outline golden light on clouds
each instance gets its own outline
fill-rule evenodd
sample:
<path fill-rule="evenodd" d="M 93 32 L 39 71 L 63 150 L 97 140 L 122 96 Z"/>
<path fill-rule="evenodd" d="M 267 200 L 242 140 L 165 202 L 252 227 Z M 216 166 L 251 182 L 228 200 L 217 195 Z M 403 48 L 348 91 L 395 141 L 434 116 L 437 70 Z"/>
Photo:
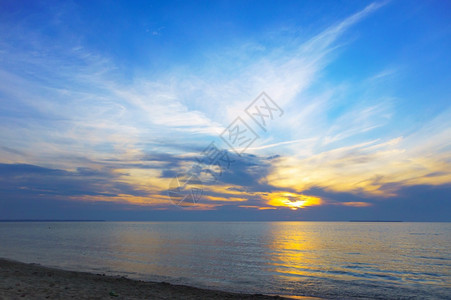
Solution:
<path fill-rule="evenodd" d="M 325 151 L 308 157 L 289 156 L 280 158 L 274 162 L 272 172 L 263 180 L 279 188 L 295 189 L 303 191 L 316 187 L 331 191 L 364 194 L 368 196 L 387 197 L 396 196 L 398 189 L 404 186 L 422 185 L 441 185 L 451 182 L 451 166 L 449 162 L 450 156 L 446 154 L 433 156 L 427 153 L 406 150 L 401 144 L 402 139 L 394 139 L 383 144 L 377 141 Z"/>

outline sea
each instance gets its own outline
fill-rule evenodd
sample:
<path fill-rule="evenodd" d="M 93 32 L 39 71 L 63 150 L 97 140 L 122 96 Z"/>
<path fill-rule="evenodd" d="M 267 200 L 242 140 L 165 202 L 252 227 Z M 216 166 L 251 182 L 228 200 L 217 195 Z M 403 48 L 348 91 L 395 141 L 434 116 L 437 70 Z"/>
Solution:
<path fill-rule="evenodd" d="M 227 291 L 299 297 L 304 296 L 331 299 L 451 299 L 451 223 L 363 222 L 0 222 L 0 257 L 71 270 L 125 276 L 129 278 L 150 281 L 159 281 Z"/>

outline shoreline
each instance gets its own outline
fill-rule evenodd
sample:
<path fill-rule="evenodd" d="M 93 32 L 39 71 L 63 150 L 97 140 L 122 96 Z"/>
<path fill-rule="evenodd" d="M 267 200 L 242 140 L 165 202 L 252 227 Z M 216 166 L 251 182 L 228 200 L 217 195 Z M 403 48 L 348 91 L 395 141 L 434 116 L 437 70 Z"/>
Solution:
<path fill-rule="evenodd" d="M 258 294 L 249 294 L 228 292 L 216 290 L 205 289 L 182 285 L 176 285 L 164 282 L 155 282 L 130 279 L 122 276 L 115 276 L 85 272 L 71 271 L 43 266 L 38 264 L 21 262 L 0 257 L 0 299 L 65 299 L 69 298 L 88 299 L 195 299 L 260 299 L 264 300 L 275 299 L 319 299 L 306 297 L 274 296 Z"/>

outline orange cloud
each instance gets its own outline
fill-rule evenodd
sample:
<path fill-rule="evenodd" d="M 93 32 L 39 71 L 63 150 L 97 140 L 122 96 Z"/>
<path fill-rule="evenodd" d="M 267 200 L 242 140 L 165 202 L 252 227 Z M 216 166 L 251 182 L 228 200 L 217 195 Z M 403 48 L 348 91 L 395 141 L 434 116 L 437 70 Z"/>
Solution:
<path fill-rule="evenodd" d="M 262 207 L 254 205 L 241 205 L 238 207 L 245 208 L 254 208 L 260 210 L 276 209 L 278 208 L 274 207 Z"/>
<path fill-rule="evenodd" d="M 336 203 L 339 205 L 355 207 L 365 207 L 372 206 L 372 204 L 367 202 L 345 202 L 341 203 Z"/>

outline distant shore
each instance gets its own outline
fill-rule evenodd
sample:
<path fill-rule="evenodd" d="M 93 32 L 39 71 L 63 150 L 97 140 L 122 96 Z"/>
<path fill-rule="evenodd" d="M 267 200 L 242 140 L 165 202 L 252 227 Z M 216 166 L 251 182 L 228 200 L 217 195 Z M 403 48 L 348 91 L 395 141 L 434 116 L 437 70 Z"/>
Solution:
<path fill-rule="evenodd" d="M 36 264 L 28 264 L 6 259 L 0 258 L 0 299 L 66 299 L 70 298 L 85 299 L 207 299 L 288 299 L 277 296 L 269 296 L 257 294 L 242 294 L 211 290 L 159 282 L 146 282 L 118 276 L 110 276 L 81 272 L 69 271 L 46 267 Z"/>

